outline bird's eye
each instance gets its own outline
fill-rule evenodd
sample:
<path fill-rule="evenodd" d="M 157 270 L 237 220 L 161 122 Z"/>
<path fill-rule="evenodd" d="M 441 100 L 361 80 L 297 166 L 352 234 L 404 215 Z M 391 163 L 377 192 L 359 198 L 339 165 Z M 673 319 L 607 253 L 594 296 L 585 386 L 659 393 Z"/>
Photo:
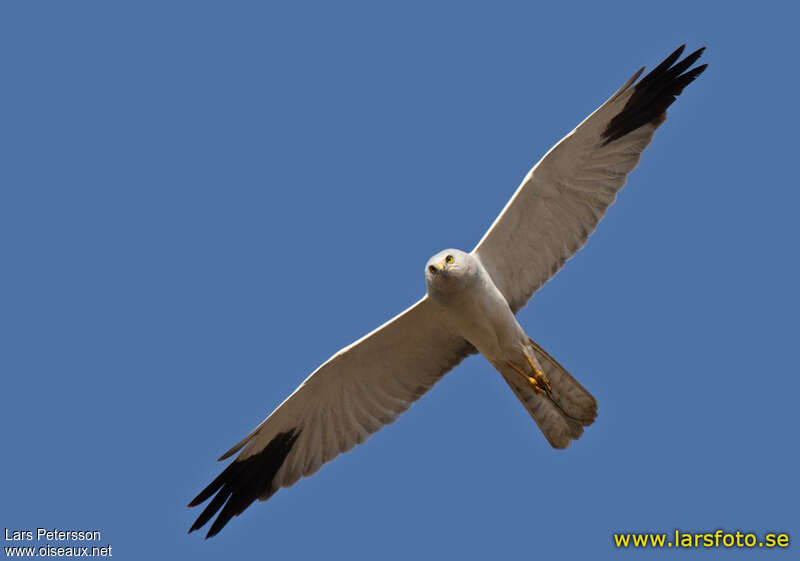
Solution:
<path fill-rule="evenodd" d="M 445 259 L 446 263 L 451 263 L 454 261 L 454 257 L 451 255 L 447 255 Z"/>
<path fill-rule="evenodd" d="M 436 273 L 436 267 L 432 265 L 430 266 L 429 267 L 429 271 L 432 273 Z"/>

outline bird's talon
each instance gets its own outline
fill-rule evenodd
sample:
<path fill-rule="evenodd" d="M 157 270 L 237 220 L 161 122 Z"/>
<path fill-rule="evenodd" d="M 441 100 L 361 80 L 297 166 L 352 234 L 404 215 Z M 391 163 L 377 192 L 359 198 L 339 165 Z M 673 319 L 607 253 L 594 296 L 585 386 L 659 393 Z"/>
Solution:
<path fill-rule="evenodd" d="M 542 386 L 536 378 L 532 377 L 528 377 L 528 381 L 535 393 L 542 395 L 546 393 Z"/>
<path fill-rule="evenodd" d="M 549 392 L 551 391 L 551 387 L 548 379 L 540 368 L 536 366 L 536 365 L 528 354 L 524 353 L 527 360 L 533 372 L 532 378 L 537 386 Z"/>
<path fill-rule="evenodd" d="M 531 376 L 525 373 L 512 362 L 507 360 L 506 363 L 509 366 L 521 376 L 522 376 L 537 394 L 544 395 L 551 391 L 549 381 L 539 368 L 537 368 L 526 354 L 526 357 L 533 371 L 533 375 Z"/>

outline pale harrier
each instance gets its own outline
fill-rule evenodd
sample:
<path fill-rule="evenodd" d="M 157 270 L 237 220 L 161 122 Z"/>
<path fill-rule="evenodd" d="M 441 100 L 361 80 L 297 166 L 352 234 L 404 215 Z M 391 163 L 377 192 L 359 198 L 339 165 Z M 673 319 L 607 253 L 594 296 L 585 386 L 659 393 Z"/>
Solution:
<path fill-rule="evenodd" d="M 206 537 L 213 536 L 257 499 L 266 500 L 282 487 L 289 487 L 394 420 L 466 356 L 480 351 L 501 374 L 554 448 L 564 449 L 596 419 L 596 400 L 555 360 L 526 335 L 514 316 L 529 299 L 586 241 L 636 165 L 677 95 L 706 68 L 706 64 L 689 69 L 702 54 L 702 48 L 678 62 L 683 45 L 637 83 L 643 69 L 638 70 L 617 92 L 556 145 L 534 166 L 497 219 L 471 253 L 450 249 L 431 257 L 426 266 L 427 296 L 384 325 L 334 355 L 306 379 L 267 419 L 219 459 L 224 460 L 240 450 L 238 457 L 188 505 L 196 506 L 212 498 L 189 531 L 202 527 L 219 511 Z"/>

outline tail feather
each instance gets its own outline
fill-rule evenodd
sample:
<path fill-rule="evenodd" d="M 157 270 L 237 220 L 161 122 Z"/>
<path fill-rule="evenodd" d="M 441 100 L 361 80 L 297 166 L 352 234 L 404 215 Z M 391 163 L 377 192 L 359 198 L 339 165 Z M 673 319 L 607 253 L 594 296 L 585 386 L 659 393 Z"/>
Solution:
<path fill-rule="evenodd" d="M 534 341 L 529 339 L 536 359 L 551 384 L 551 398 L 566 415 L 586 426 L 592 425 L 597 415 L 597 404 L 595 398 L 560 364 Z"/>
<path fill-rule="evenodd" d="M 509 386 L 529 413 L 553 448 L 560 449 L 567 448 L 572 440 L 578 439 L 583 433 L 584 427 L 593 423 L 597 414 L 597 403 L 593 396 L 579 383 L 556 361 L 537 344 L 531 340 L 532 350 L 539 365 L 550 383 L 551 390 L 545 394 L 538 393 L 515 372 L 509 368 L 498 368 Z"/>
<path fill-rule="evenodd" d="M 578 439 L 583 433 L 583 426 L 577 421 L 565 415 L 561 409 L 546 395 L 538 394 L 515 373 L 509 373 L 501 372 L 505 380 L 536 423 L 552 447 L 558 449 L 563 449 L 568 447 L 572 440 Z"/>

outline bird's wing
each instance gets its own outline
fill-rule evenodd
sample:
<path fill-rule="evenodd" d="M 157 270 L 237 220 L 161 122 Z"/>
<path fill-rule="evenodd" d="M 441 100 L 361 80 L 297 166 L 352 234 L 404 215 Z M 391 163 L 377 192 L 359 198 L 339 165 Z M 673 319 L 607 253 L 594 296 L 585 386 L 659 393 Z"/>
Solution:
<path fill-rule="evenodd" d="M 201 527 L 220 510 L 206 537 L 214 536 L 232 517 L 241 513 L 257 498 L 265 500 L 280 488 L 291 486 L 301 477 L 312 475 L 325 463 L 363 442 L 372 434 L 393 421 L 445 374 L 475 350 L 466 340 L 449 332 L 438 318 L 439 311 L 426 297 L 379 328 L 337 353 L 314 372 L 252 432 L 219 459 L 225 459 L 242 449 L 234 461 L 189 504 L 194 507 L 214 496 L 191 528 L 190 532 Z"/>
<path fill-rule="evenodd" d="M 666 119 L 666 110 L 687 85 L 704 71 L 706 64 L 690 69 L 702 53 L 700 49 L 677 62 L 683 50 L 683 45 L 637 83 L 643 67 L 610 98 L 549 151 L 531 170 L 494 223 L 473 251 L 487 270 L 515 313 L 525 305 L 534 292 L 553 276 L 570 257 L 582 247 L 626 181 L 626 175 L 636 167 L 642 152 L 650 142 L 655 131 Z"/>

